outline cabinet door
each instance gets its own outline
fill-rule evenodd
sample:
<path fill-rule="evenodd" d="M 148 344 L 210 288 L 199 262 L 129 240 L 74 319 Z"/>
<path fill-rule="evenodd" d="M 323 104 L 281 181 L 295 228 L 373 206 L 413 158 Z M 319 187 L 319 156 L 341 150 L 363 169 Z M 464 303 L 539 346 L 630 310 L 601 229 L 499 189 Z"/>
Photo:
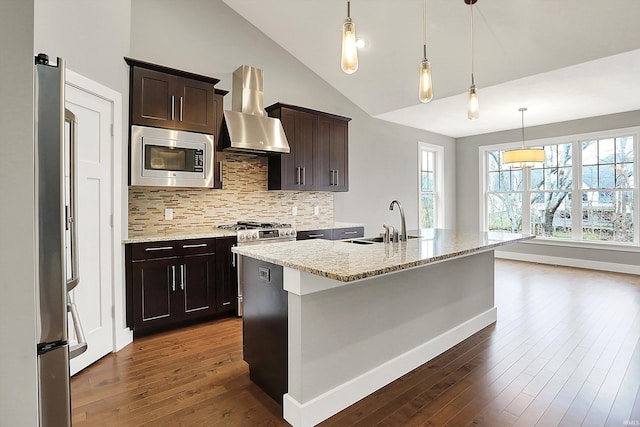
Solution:
<path fill-rule="evenodd" d="M 348 191 L 348 125 L 345 121 L 324 117 L 318 117 L 318 128 L 317 151 L 316 180 L 317 188 L 321 190 L 332 191 Z"/>
<path fill-rule="evenodd" d="M 175 258 L 133 262 L 131 266 L 131 277 L 133 328 L 137 331 L 152 327 L 166 325 L 176 320 L 177 315 L 172 306 L 172 300 L 177 285 L 174 274 L 175 264 Z"/>
<path fill-rule="evenodd" d="M 330 170 L 333 171 L 333 181 L 334 191 L 348 191 L 348 124 L 346 121 L 331 119 L 330 152 Z"/>
<path fill-rule="evenodd" d="M 191 131 L 215 134 L 216 130 L 216 114 L 214 102 L 214 85 L 209 83 L 180 77 L 176 77 L 176 128 Z"/>
<path fill-rule="evenodd" d="M 237 259 L 236 254 L 232 253 L 231 249 L 236 243 L 236 237 L 231 237 L 227 238 L 218 238 L 216 241 L 216 270 L 217 274 L 216 283 L 216 305 L 218 311 L 234 311 L 237 306 Z"/>
<path fill-rule="evenodd" d="M 288 154 L 283 154 L 284 161 L 282 173 L 282 189 L 313 189 L 315 185 L 314 169 L 315 145 L 317 136 L 316 129 L 317 120 L 316 116 L 305 112 L 283 109 L 281 119 L 285 133 L 289 143 L 291 152 Z"/>
<path fill-rule="evenodd" d="M 223 95 L 214 94 L 213 102 L 213 106 L 215 114 L 215 131 L 213 132 L 214 138 L 214 183 L 213 188 L 218 189 L 223 189 L 223 166 L 224 154 L 222 150 L 218 148 L 219 139 L 221 134 L 221 130 L 223 114 Z"/>
<path fill-rule="evenodd" d="M 184 319 L 190 319 L 212 314 L 216 312 L 215 301 L 215 255 L 210 254 L 206 255 L 189 256 L 180 259 L 177 268 L 177 280 L 178 286 L 176 302 L 180 306 L 175 309 L 181 312 Z"/>
<path fill-rule="evenodd" d="M 175 126 L 175 91 L 176 77 L 164 73 L 137 67 L 132 67 L 131 121 L 131 124 L 169 128 Z"/>

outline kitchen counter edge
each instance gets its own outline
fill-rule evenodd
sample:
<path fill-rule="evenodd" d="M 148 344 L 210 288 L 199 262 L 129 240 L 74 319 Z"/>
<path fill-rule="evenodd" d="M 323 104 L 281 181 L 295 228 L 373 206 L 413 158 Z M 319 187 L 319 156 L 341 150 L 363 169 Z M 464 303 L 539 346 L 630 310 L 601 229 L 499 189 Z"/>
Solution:
<path fill-rule="evenodd" d="M 488 233 L 479 233 L 467 242 L 447 241 L 448 235 L 443 238 L 443 246 L 453 246 L 453 248 L 424 256 L 420 255 L 418 246 L 422 240 L 430 240 L 424 236 L 404 242 L 387 244 L 379 243 L 364 246 L 338 241 L 316 240 L 276 243 L 267 248 L 259 246 L 233 247 L 232 252 L 274 264 L 342 282 L 352 282 L 425 265 L 495 249 L 500 246 L 535 239 L 533 235 L 505 233 L 493 233 L 492 235 L 501 237 L 481 243 L 478 237 Z M 384 257 L 386 251 L 405 251 L 398 259 Z M 344 262 L 348 264 L 345 271 Z M 384 259 L 384 262 L 375 261 Z"/>

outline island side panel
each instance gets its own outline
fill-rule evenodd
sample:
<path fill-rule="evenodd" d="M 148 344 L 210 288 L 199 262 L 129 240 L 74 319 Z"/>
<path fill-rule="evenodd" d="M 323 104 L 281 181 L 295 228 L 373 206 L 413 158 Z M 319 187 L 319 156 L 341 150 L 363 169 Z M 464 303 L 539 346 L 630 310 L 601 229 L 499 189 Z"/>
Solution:
<path fill-rule="evenodd" d="M 287 392 L 287 384 L 288 300 L 287 293 L 283 288 L 283 267 L 243 256 L 242 265 L 242 283 L 244 291 L 243 312 L 243 358 L 249 365 L 250 379 L 260 387 L 278 403 L 282 404 L 283 395 Z"/>
<path fill-rule="evenodd" d="M 298 408 L 290 413 L 306 421 L 293 425 L 306 425 L 316 423 L 369 394 L 386 383 L 424 363 L 495 320 L 494 295 L 494 265 L 493 250 L 352 283 L 319 292 L 303 295 L 289 294 L 289 388 L 285 403 L 285 418 L 291 422 L 287 417 L 287 405 L 293 402 Z M 285 271 L 285 289 L 289 287 L 286 280 L 299 280 L 303 287 L 305 280 L 318 280 L 318 276 L 311 276 L 307 273 L 289 274 Z M 389 365 L 388 361 L 395 363 L 394 370 L 398 375 L 379 383 Z M 376 384 L 372 389 L 366 390 L 369 384 Z M 468 322 L 475 317 L 481 321 Z M 290 285 L 299 288 L 298 284 Z"/>

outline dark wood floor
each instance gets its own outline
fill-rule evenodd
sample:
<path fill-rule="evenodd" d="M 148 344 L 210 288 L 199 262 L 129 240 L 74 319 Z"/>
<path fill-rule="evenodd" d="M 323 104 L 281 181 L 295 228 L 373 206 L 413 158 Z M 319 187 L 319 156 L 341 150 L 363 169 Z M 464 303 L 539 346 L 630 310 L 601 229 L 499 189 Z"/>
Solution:
<path fill-rule="evenodd" d="M 498 321 L 441 355 L 324 422 L 323 426 L 556 426 L 609 426 L 640 425 L 640 277 L 635 276 L 500 260 L 496 266 L 496 304 L 498 308 Z M 247 365 L 242 360 L 241 319 L 227 319 L 139 339 L 118 353 L 109 355 L 72 378 L 73 426 L 271 426 L 288 425 L 282 420 L 279 406 L 249 381 Z"/>

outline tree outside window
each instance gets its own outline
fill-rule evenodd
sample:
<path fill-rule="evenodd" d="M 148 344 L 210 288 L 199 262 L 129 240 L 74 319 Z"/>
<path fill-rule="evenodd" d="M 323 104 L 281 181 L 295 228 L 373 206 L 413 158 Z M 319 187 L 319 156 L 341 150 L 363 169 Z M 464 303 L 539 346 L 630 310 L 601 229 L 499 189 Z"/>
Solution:
<path fill-rule="evenodd" d="M 526 232 L 542 237 L 562 239 L 576 239 L 592 241 L 611 241 L 621 243 L 634 243 L 635 228 L 634 223 L 635 199 L 634 194 L 635 136 L 623 136 L 549 145 L 545 146 L 545 159 L 543 167 L 519 170 L 505 169 L 502 165 L 502 151 L 490 151 L 486 153 L 486 213 L 487 229 L 493 231 Z"/>

